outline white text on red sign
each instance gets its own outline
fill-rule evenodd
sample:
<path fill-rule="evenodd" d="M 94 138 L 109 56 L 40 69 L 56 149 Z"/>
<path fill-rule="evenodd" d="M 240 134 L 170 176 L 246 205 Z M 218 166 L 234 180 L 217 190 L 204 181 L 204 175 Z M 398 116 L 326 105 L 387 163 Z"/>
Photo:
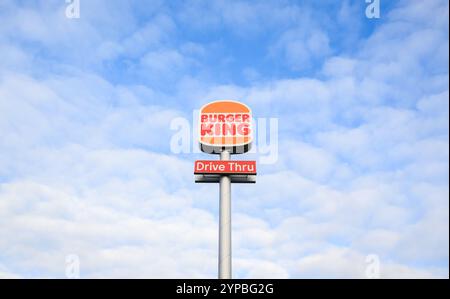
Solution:
<path fill-rule="evenodd" d="M 229 161 L 203 160 L 196 160 L 194 166 L 194 174 L 241 174 L 256 175 L 256 161 L 241 161 L 233 160 Z"/>

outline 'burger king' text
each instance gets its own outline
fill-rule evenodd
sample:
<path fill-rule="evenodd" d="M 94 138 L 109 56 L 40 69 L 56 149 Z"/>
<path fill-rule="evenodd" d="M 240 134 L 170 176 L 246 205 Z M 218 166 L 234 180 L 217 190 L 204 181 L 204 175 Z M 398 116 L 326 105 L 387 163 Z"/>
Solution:
<path fill-rule="evenodd" d="M 230 137 L 237 136 L 246 136 L 250 135 L 251 131 L 251 118 L 250 114 L 246 113 L 206 113 L 201 115 L 201 119 L 200 136 L 213 136 L 217 137 L 230 136 Z"/>

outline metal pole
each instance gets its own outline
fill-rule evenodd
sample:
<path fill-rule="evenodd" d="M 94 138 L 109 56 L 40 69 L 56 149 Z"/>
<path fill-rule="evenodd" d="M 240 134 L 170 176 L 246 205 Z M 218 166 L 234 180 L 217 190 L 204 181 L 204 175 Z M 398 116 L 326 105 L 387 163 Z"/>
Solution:
<path fill-rule="evenodd" d="M 229 175 L 222 175 L 220 178 L 220 195 L 219 238 L 219 279 L 231 279 L 231 181 Z M 226 150 L 220 153 L 220 160 L 230 160 L 230 153 Z"/>

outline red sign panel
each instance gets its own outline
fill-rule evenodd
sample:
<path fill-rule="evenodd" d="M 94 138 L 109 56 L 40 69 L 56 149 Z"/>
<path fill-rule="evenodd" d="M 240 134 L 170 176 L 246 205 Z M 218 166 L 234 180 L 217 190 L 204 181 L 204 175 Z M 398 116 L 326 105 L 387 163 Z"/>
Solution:
<path fill-rule="evenodd" d="M 256 161 L 248 161 L 242 160 L 244 161 L 231 160 L 227 161 L 215 160 L 196 160 L 194 167 L 194 174 L 241 174 L 256 175 Z"/>

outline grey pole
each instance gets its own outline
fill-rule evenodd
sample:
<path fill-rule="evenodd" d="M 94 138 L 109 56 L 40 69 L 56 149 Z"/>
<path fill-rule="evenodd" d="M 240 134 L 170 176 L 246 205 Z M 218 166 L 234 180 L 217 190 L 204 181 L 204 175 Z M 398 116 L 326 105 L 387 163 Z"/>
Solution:
<path fill-rule="evenodd" d="M 231 181 L 229 175 L 221 175 L 220 180 L 220 195 L 219 238 L 219 279 L 231 279 Z M 220 160 L 230 160 L 230 153 L 225 150 L 220 153 Z"/>

